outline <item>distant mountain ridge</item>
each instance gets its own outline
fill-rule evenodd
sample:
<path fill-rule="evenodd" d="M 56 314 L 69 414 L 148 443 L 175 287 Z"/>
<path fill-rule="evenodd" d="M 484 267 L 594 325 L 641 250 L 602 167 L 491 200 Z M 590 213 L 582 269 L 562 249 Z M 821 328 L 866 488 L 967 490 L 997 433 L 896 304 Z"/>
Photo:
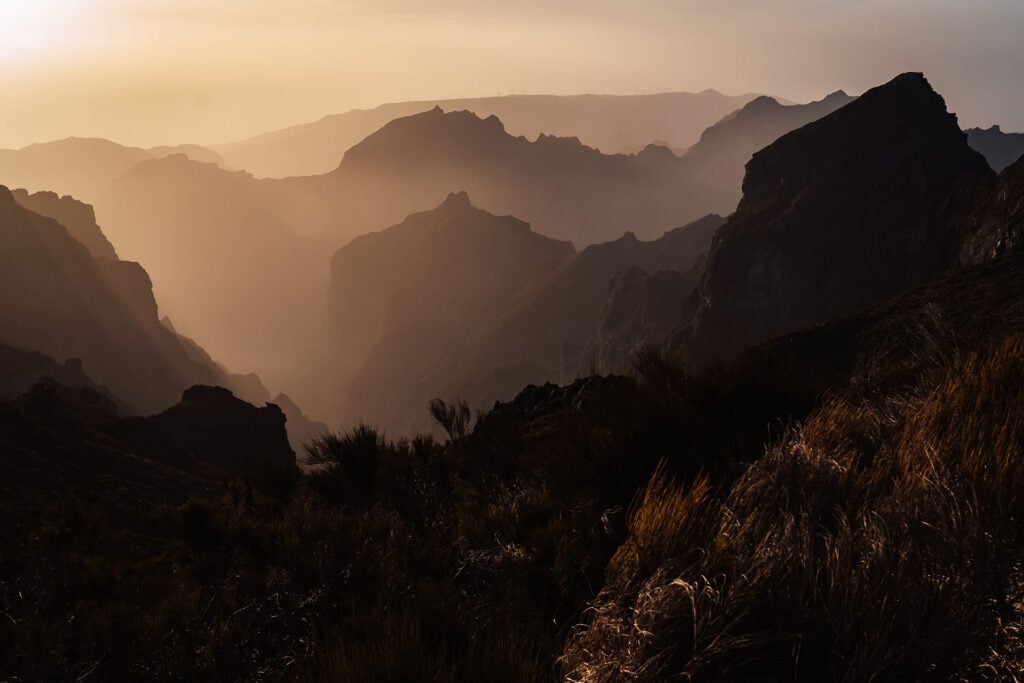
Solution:
<path fill-rule="evenodd" d="M 683 92 L 627 96 L 601 95 L 557 96 L 547 95 L 520 95 L 392 103 L 324 117 L 318 121 L 270 132 L 239 142 L 212 146 L 234 167 L 243 168 L 259 177 L 279 177 L 323 174 L 333 169 L 348 149 L 392 120 L 425 112 L 439 106 L 446 111 L 468 110 L 483 118 L 494 115 L 502 120 L 512 135 L 534 139 L 541 134 L 578 138 L 585 144 L 607 153 L 618 153 L 631 148 L 639 150 L 656 140 L 684 149 L 695 141 L 703 129 L 753 99 L 755 95 L 727 96 L 711 89 L 698 93 Z"/>
<path fill-rule="evenodd" d="M 9 187 L 22 187 L 31 192 L 53 191 L 61 195 L 71 195 L 80 200 L 91 203 L 108 187 L 111 181 L 144 160 L 164 157 L 173 154 L 185 154 L 198 161 L 210 162 L 225 165 L 223 158 L 211 150 L 195 145 L 164 146 L 147 149 L 126 146 L 100 138 L 71 138 L 35 144 L 18 149 L 0 149 L 0 183 Z"/>
<path fill-rule="evenodd" d="M 335 170 L 320 176 L 271 180 L 192 161 L 179 155 L 142 163 L 118 179 L 96 205 L 99 218 L 121 251 L 146 263 L 165 309 L 219 357 L 256 370 L 272 384 L 289 375 L 292 361 L 307 354 L 327 286 L 326 255 L 359 235 L 399 223 L 409 215 L 437 205 L 453 190 L 467 190 L 475 203 L 492 214 L 517 216 L 539 233 L 582 246 L 616 240 L 628 230 L 648 241 L 710 213 L 729 214 L 740 196 L 738 179 L 749 156 L 778 131 L 841 105 L 843 98 L 835 96 L 811 105 L 757 107 L 734 120 L 713 140 L 680 158 L 664 147 L 649 146 L 637 155 L 606 155 L 573 139 L 541 135 L 534 141 L 510 135 L 497 117 L 482 118 L 470 112 L 443 112 L 440 108 L 392 121 L 350 149 Z M 772 112 L 768 123 L 760 126 L 759 108 Z M 284 385 L 285 392 L 298 396 L 302 390 Z M 723 143 L 732 134 L 739 136 L 735 145 Z"/>
<path fill-rule="evenodd" d="M 995 172 L 1000 172 L 1024 156 L 1024 133 L 1004 133 L 998 125 L 994 125 L 987 129 L 973 128 L 966 130 L 968 141 L 971 147 L 983 154 Z"/>

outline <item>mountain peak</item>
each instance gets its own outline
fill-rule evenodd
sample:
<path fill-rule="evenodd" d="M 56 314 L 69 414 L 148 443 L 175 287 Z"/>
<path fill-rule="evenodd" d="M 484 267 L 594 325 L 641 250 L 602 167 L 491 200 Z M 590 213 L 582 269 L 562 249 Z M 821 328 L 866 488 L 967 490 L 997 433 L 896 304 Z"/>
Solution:
<path fill-rule="evenodd" d="M 449 193 L 447 197 L 439 208 L 474 208 L 467 192 L 463 190 L 461 191 L 453 192 Z"/>
<path fill-rule="evenodd" d="M 744 346 L 903 292 L 947 269 L 957 256 L 956 221 L 945 208 L 950 189 L 961 182 L 993 176 L 982 156 L 968 147 L 967 138 L 942 100 L 921 73 L 908 73 L 870 90 L 842 108 L 785 135 L 752 156 L 747 165 L 740 205 L 716 238 L 700 288 L 704 303 L 696 319 L 697 343 L 690 348 L 693 357 L 735 352 Z"/>

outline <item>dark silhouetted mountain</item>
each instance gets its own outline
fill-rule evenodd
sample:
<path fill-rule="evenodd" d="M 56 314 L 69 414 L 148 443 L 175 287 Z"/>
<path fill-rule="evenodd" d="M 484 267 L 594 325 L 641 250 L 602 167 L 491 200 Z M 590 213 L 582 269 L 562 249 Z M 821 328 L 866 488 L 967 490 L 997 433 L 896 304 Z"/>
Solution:
<path fill-rule="evenodd" d="M 175 334 L 160 324 L 148 276 L 137 263 L 94 258 L 60 223 L 32 212 L 18 204 L 7 189 L 0 186 L 0 342 L 49 355 L 55 359 L 80 358 L 88 375 L 140 412 L 158 410 L 172 404 L 182 389 L 197 382 L 227 383 L 219 369 L 198 363 L 188 356 Z"/>
<path fill-rule="evenodd" d="M 961 241 L 954 208 L 949 203 L 955 189 L 975 187 L 993 175 L 981 155 L 970 149 L 952 114 L 921 74 L 904 74 L 820 120 L 788 134 L 755 155 L 747 167 L 740 207 L 716 235 L 706 270 L 698 286 L 697 313 L 688 332 L 690 355 L 699 361 L 718 355 L 728 356 L 759 341 L 895 295 L 936 276 L 956 263 Z"/>
<path fill-rule="evenodd" d="M 302 400 L 322 413 L 349 421 L 365 419 L 402 433 L 423 429 L 429 424 L 424 406 L 434 397 L 463 398 L 480 407 L 513 396 L 523 386 L 573 376 L 582 364 L 579 356 L 596 332 L 612 276 L 635 265 L 652 270 L 688 269 L 708 246 L 721 218 L 712 216 L 646 243 L 630 233 L 613 242 L 591 246 L 576 255 L 571 245 L 532 233 L 529 225 L 511 217 L 497 217 L 472 206 L 466 193 L 454 194 L 433 211 L 413 215 L 397 226 L 355 239 L 334 256 L 329 300 L 328 339 L 319 367 L 309 371 L 308 385 L 330 392 Z M 336 402 L 339 387 L 346 387 L 344 403 Z"/>
<path fill-rule="evenodd" d="M 838 90 L 821 100 L 805 104 L 785 105 L 770 97 L 764 96 L 756 98 L 737 111 L 730 114 L 703 132 L 699 141 L 687 150 L 682 157 L 692 167 L 700 170 L 700 177 L 712 180 L 703 187 L 709 203 L 722 213 L 731 213 L 740 198 L 745 166 L 754 153 L 770 144 L 783 135 L 820 118 L 852 102 L 856 98 Z"/>
<path fill-rule="evenodd" d="M 1024 156 L 1024 133 L 1004 133 L 997 124 L 987 129 L 973 128 L 966 130 L 968 141 L 971 147 L 985 156 L 989 164 L 996 172 L 1000 172 Z"/>
<path fill-rule="evenodd" d="M 54 383 L 43 381 L 14 401 L 0 400 L 0 514 L 6 522 L 0 526 L 1 537 L 37 526 L 45 509 L 75 497 L 86 505 L 91 513 L 104 516 L 116 526 L 149 536 L 153 533 L 154 519 L 165 505 L 177 505 L 190 498 L 211 498 L 219 494 L 220 486 L 208 479 L 140 456 L 94 427 L 103 421 L 104 395 L 86 389 L 52 388 Z M 112 413 L 106 419 L 117 420 Z"/>
<path fill-rule="evenodd" d="M 223 160 L 215 152 L 195 145 L 154 148 L 150 150 L 134 147 L 127 147 L 105 139 L 72 137 L 62 140 L 34 144 L 17 150 L 0 149 L 0 183 L 9 187 L 23 187 L 31 191 L 54 191 L 62 195 L 70 195 L 87 202 L 93 202 L 109 185 L 112 180 L 144 160 L 162 157 L 180 152 L 201 161 L 212 161 L 223 164 Z"/>
<path fill-rule="evenodd" d="M 631 148 L 639 151 L 654 140 L 684 149 L 695 141 L 706 127 L 753 99 L 754 95 L 727 96 L 712 90 L 697 93 L 668 93 L 632 96 L 609 96 L 597 95 L 565 96 L 524 95 L 384 104 L 371 110 L 357 110 L 325 117 L 318 121 L 263 134 L 241 142 L 214 146 L 233 167 L 245 169 L 259 177 L 279 177 L 322 174 L 334 168 L 348 149 L 392 120 L 425 112 L 439 106 L 448 111 L 468 110 L 483 118 L 494 115 L 501 119 L 513 135 L 523 135 L 533 139 L 542 134 L 579 138 L 585 144 L 610 154 Z"/>
<path fill-rule="evenodd" d="M 71 236 L 83 244 L 94 258 L 117 259 L 117 254 L 96 222 L 95 214 L 92 206 L 79 201 L 69 196 L 60 196 L 53 192 L 42 191 L 30 194 L 23 188 L 12 191 L 15 201 L 37 214 L 52 218 L 60 223 L 67 229 Z"/>
<path fill-rule="evenodd" d="M 128 418 L 108 425 L 105 430 L 127 446 L 133 452 L 184 470 L 215 476 L 235 475 L 258 476 L 265 472 L 294 469 L 296 456 L 289 444 L 284 411 L 272 404 L 258 408 L 237 398 L 226 388 L 196 385 L 186 390 L 178 403 L 158 414 L 148 417 Z"/>

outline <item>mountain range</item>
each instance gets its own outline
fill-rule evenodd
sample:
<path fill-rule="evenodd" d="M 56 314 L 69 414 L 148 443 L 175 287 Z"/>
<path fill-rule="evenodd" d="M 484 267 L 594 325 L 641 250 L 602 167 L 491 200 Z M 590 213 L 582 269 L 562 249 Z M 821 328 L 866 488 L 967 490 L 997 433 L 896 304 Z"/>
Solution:
<path fill-rule="evenodd" d="M 495 216 L 472 205 L 468 193 L 454 193 L 433 210 L 409 216 L 405 221 L 382 231 L 361 236 L 338 251 L 333 257 L 325 340 L 315 363 L 307 370 L 301 402 L 320 414 L 350 416 L 403 433 L 427 427 L 426 402 L 437 396 L 465 398 L 477 407 L 512 397 L 523 385 L 575 377 L 580 353 L 596 333 L 610 279 L 621 270 L 640 267 L 654 272 L 688 270 L 708 247 L 722 219 L 713 215 L 651 241 L 640 241 L 631 232 L 617 240 L 575 251 L 571 244 L 544 237 L 516 218 Z"/>
<path fill-rule="evenodd" d="M 38 680 L 199 677 L 204 679 L 447 680 L 822 680 L 876 677 L 1010 680 L 1022 669 L 1019 515 L 1024 506 L 1024 300 L 1024 157 L 995 172 L 922 74 L 908 72 L 853 99 L 839 93 L 799 109 L 758 98 L 708 132 L 683 157 L 653 146 L 634 156 L 605 155 L 573 139 L 512 137 L 497 119 L 434 110 L 391 122 L 349 151 L 338 169 L 322 176 L 269 180 L 178 155 L 144 160 L 113 181 L 96 207 L 54 192 L 0 191 L 0 604 L 0 678 Z M 221 347 L 258 365 L 291 350 L 298 361 L 277 373 L 291 384 L 272 404 L 259 376 L 227 373 Z M 694 168 L 715 168 L 715 177 L 686 184 L 693 206 L 666 194 Z M 738 193 L 735 210 L 679 218 Z M 613 226 L 629 209 L 640 212 L 638 233 Z M 345 428 L 327 435 L 298 405 Z M 296 469 L 296 445 L 308 450 L 310 469 Z M 660 209 L 635 203 L 665 191 Z"/>
<path fill-rule="evenodd" d="M 13 188 L 25 188 L 30 191 L 52 191 L 91 203 L 108 187 L 111 181 L 144 160 L 159 158 L 174 154 L 185 154 L 196 160 L 223 165 L 224 161 L 217 153 L 197 145 L 164 146 L 147 149 L 125 146 L 103 138 L 72 138 L 30 145 L 19 149 L 0 149 L 0 183 Z"/>
<path fill-rule="evenodd" d="M 95 204 L 101 223 L 125 256 L 145 262 L 166 312 L 221 359 L 255 370 L 270 383 L 278 384 L 293 371 L 293 360 L 308 353 L 328 285 L 327 255 L 356 236 L 397 223 L 410 214 L 438 204 L 452 191 L 467 190 L 477 205 L 496 215 L 513 215 L 530 223 L 534 231 L 582 246 L 614 240 L 628 230 L 646 241 L 709 213 L 729 214 L 739 197 L 738 177 L 747 157 L 778 134 L 842 105 L 848 98 L 837 94 L 812 105 L 769 105 L 760 99 L 753 110 L 734 116 L 682 158 L 665 148 L 650 146 L 637 155 L 606 155 L 571 138 L 539 137 L 535 142 L 509 135 L 499 119 L 437 109 L 392 121 L 349 150 L 335 170 L 320 176 L 271 180 L 175 156 L 143 162 L 117 179 Z"/>
<path fill-rule="evenodd" d="M 446 111 L 471 111 L 480 118 L 499 117 L 512 135 L 534 139 L 541 134 L 579 138 L 583 144 L 609 154 L 642 149 L 656 140 L 684 149 L 694 142 L 704 129 L 752 99 L 754 95 L 726 96 L 711 89 L 698 93 L 683 92 L 627 96 L 590 95 L 568 96 L 527 95 L 390 103 L 367 110 L 360 109 L 325 117 L 318 121 L 270 132 L 239 142 L 212 146 L 235 168 L 244 168 L 259 177 L 279 177 L 322 174 L 334 169 L 347 150 L 389 122 L 440 107 Z"/>

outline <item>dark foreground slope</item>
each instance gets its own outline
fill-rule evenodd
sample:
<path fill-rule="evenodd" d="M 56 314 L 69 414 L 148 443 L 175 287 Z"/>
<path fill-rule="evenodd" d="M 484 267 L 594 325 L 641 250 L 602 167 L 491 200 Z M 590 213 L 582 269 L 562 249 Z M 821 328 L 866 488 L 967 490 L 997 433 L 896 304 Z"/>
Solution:
<path fill-rule="evenodd" d="M 1018 406 L 1024 381 L 1024 306 L 1020 300 L 1024 263 L 1018 255 L 961 271 L 900 298 L 756 348 L 738 363 L 750 369 L 782 361 L 797 382 L 818 381 L 830 391 L 802 425 L 790 428 L 732 483 L 716 478 L 678 479 L 668 471 L 656 472 L 630 516 L 628 538 L 612 560 L 591 621 L 568 641 L 563 665 L 570 681 L 701 679 L 780 680 L 845 680 L 849 675 L 946 680 L 1013 677 L 1023 664 L 1024 646 L 1015 625 L 1021 621 L 1019 561 L 1024 548 L 1019 530 L 1020 486 L 1024 472 L 1024 426 Z"/>

